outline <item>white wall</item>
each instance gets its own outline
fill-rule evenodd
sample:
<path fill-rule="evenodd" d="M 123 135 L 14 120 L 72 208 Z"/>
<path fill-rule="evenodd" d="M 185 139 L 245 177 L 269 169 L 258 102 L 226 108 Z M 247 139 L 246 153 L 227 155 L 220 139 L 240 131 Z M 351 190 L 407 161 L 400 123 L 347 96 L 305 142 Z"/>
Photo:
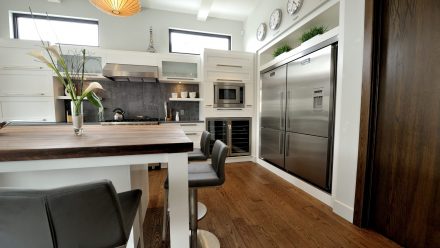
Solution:
<path fill-rule="evenodd" d="M 365 0 L 340 0 L 340 26 L 338 64 L 338 75 L 336 95 L 336 107 L 333 173 L 333 210 L 339 215 L 352 222 L 353 216 L 355 194 L 358 150 L 361 99 L 362 77 L 363 53 L 364 22 Z"/>
<path fill-rule="evenodd" d="M 287 4 L 287 0 L 273 0 L 271 1 L 260 1 L 260 3 L 248 17 L 244 24 L 244 35 L 243 40 L 244 50 L 250 52 L 254 52 L 268 43 L 276 37 L 280 35 L 322 4 L 329 0 L 304 0 L 303 5 L 299 12 L 292 16 L 288 15 L 286 8 Z M 282 22 L 278 30 L 274 31 L 270 30 L 269 25 L 269 21 L 271 13 L 278 8 L 282 10 Z M 256 38 L 256 31 L 261 22 L 265 22 L 268 28 L 266 38 L 262 41 L 258 41 Z"/>
<path fill-rule="evenodd" d="M 340 0 L 338 64 L 336 98 L 334 153 L 332 191 L 331 200 L 328 201 L 324 194 L 314 191 L 300 183 L 294 178 L 279 170 L 268 168 L 272 171 L 324 202 L 332 206 L 334 212 L 352 222 L 353 216 L 356 181 L 359 130 L 362 77 L 364 17 L 365 0 Z M 294 20 L 287 14 L 284 0 L 275 0 L 271 2 L 262 1 L 245 23 L 244 47 L 246 51 L 257 51 L 261 48 L 265 49 L 265 45 L 290 30 L 295 29 L 295 24 L 303 18 L 324 4 L 328 0 L 314 0 L 304 1 L 303 9 L 299 13 L 300 17 Z M 270 31 L 264 42 L 258 42 L 255 37 L 255 31 L 259 24 L 264 21 L 267 23 L 271 12 L 277 8 L 281 8 L 285 19 L 280 27 L 280 31 L 276 32 Z"/>
<path fill-rule="evenodd" d="M 170 27 L 217 33 L 232 35 L 232 50 L 243 50 L 243 41 L 241 33 L 243 26 L 242 22 L 213 18 L 208 18 L 206 22 L 197 21 L 195 15 L 181 14 L 173 12 L 147 9 L 134 16 L 128 17 L 116 17 L 105 14 L 90 4 L 88 0 L 62 0 L 62 4 L 50 3 L 46 0 L 15 0 L 11 1 L 0 1 L 0 38 L 6 39 L 10 37 L 9 10 L 18 11 L 28 11 L 29 3 L 34 13 L 46 13 L 67 16 L 99 19 L 99 33 L 100 45 L 102 48 L 113 49 L 143 51 L 147 49 L 149 42 L 149 30 L 150 24 L 153 28 L 154 43 L 157 51 L 164 53 L 168 52 L 168 28 Z"/>

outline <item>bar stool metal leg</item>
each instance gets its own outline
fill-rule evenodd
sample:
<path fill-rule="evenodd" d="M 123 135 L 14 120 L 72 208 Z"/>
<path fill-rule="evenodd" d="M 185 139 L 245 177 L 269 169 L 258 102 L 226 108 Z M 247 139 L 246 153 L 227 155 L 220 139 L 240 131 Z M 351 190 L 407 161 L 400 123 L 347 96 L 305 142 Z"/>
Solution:
<path fill-rule="evenodd" d="M 196 248 L 198 247 L 197 236 L 197 229 L 198 225 L 197 220 L 198 215 L 197 212 L 198 212 L 197 205 L 197 189 L 195 188 L 190 188 L 189 191 L 190 214 L 190 228 L 191 232 L 190 245 L 191 248 Z"/>
<path fill-rule="evenodd" d="M 165 189 L 164 200 L 163 216 L 163 220 L 162 241 L 165 242 L 166 240 L 167 233 L 168 211 L 168 191 L 169 190 Z"/>

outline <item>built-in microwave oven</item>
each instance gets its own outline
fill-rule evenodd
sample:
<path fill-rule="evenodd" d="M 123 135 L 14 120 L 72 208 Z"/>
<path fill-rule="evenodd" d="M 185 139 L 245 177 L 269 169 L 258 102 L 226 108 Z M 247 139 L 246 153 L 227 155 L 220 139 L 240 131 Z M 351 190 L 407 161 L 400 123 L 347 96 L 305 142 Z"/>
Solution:
<path fill-rule="evenodd" d="M 245 83 L 236 83 L 218 82 L 214 82 L 214 108 L 244 108 Z"/>

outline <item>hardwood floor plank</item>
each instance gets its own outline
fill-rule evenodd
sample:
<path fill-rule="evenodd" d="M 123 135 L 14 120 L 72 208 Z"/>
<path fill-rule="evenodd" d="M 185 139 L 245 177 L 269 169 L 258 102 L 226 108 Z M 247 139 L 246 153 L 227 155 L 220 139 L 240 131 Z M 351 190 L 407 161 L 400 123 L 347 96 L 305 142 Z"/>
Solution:
<path fill-rule="evenodd" d="M 223 248 L 260 248 L 325 247 L 399 247 L 395 243 L 372 231 L 358 228 L 332 212 L 331 208 L 324 204 L 265 169 L 251 162 L 226 164 L 226 182 L 222 187 L 198 189 L 199 201 L 203 202 L 208 208 L 208 213 L 199 223 L 199 228 L 213 232 L 219 239 Z M 166 176 L 166 170 L 162 169 L 161 171 L 150 171 L 149 175 L 150 185 L 150 201 L 144 226 L 145 247 L 167 247 L 157 240 L 161 238 L 163 197 L 163 182 Z"/>

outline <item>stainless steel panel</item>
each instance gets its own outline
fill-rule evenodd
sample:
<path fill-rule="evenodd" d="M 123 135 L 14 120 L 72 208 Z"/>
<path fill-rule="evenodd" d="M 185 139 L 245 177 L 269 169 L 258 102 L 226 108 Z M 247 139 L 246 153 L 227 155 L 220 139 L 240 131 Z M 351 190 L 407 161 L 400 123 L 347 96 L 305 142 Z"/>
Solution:
<path fill-rule="evenodd" d="M 294 61 L 288 64 L 287 75 L 287 100 L 286 131 L 328 137 L 330 100 L 332 77 L 332 47 L 328 46 Z"/>
<path fill-rule="evenodd" d="M 269 128 L 281 130 L 285 130 L 285 100 L 286 96 L 285 92 L 286 88 L 286 65 L 280 67 L 266 73 L 262 74 L 262 89 L 261 96 L 262 94 L 261 117 L 261 126 L 265 128 Z"/>
<path fill-rule="evenodd" d="M 286 132 L 267 128 L 260 128 L 260 158 L 261 158 L 279 167 L 284 168 L 284 136 Z"/>
<path fill-rule="evenodd" d="M 329 167 L 327 166 L 328 138 L 286 132 L 286 151 L 285 164 L 286 170 L 311 183 L 329 191 L 329 178 L 328 180 Z"/>

